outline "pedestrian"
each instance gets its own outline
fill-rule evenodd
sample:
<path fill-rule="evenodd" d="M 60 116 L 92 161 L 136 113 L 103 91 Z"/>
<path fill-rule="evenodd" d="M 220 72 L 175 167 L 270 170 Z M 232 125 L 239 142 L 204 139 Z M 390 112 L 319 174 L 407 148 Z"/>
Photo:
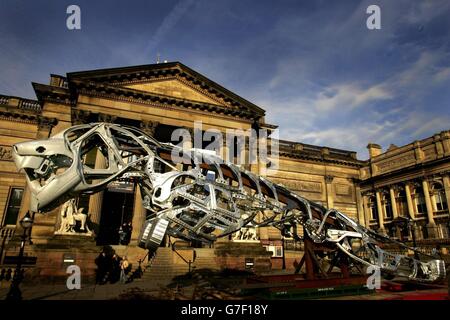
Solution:
<path fill-rule="evenodd" d="M 121 225 L 118 232 L 119 236 L 119 245 L 125 245 L 127 232 L 126 231 L 127 226 L 125 223 Z"/>
<path fill-rule="evenodd" d="M 105 278 L 107 271 L 107 257 L 105 252 L 103 250 L 95 260 L 95 262 L 97 266 L 96 279 L 96 283 L 99 284 L 104 284 L 105 282 Z"/>
<path fill-rule="evenodd" d="M 116 254 L 115 253 L 112 257 L 111 265 L 110 282 L 111 283 L 116 283 L 120 278 L 120 274 L 121 270 L 120 263 L 121 258 Z"/>
<path fill-rule="evenodd" d="M 120 262 L 121 273 L 120 274 L 120 282 L 122 283 L 126 283 L 128 279 L 127 275 L 128 273 L 129 263 L 126 256 L 124 256 Z"/>
<path fill-rule="evenodd" d="M 132 222 L 129 222 L 128 224 L 127 233 L 127 237 L 126 239 L 128 245 L 130 242 L 133 228 L 132 226 Z"/>

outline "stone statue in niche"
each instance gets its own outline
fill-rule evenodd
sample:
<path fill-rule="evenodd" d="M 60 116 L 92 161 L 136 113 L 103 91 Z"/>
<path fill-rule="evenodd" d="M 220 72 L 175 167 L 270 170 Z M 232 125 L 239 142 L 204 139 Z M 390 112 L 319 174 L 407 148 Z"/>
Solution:
<path fill-rule="evenodd" d="M 257 241 L 259 240 L 257 235 L 256 228 L 252 227 L 248 227 L 246 228 L 242 228 L 237 232 L 234 234 L 233 241 Z"/>
<path fill-rule="evenodd" d="M 62 205 L 60 213 L 61 217 L 61 222 L 59 230 L 55 232 L 55 234 L 74 235 L 72 234 L 81 235 L 91 235 L 92 233 L 87 226 L 88 214 L 83 213 L 84 208 L 77 208 L 75 201 L 75 199 L 70 199 Z"/>

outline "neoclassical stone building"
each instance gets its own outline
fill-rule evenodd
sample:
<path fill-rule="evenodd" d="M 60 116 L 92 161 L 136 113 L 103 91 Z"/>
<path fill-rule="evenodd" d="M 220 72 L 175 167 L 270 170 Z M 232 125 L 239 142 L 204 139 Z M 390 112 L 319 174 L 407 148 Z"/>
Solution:
<path fill-rule="evenodd" d="M 2 237 L 1 257 L 14 256 L 18 249 L 17 235 L 21 234 L 19 220 L 28 210 L 29 195 L 23 174 L 18 173 L 11 158 L 11 146 L 15 143 L 32 139 L 46 138 L 72 125 L 100 121 L 136 126 L 163 142 L 170 142 L 172 130 L 182 127 L 192 131 L 195 121 L 201 121 L 203 130 L 213 128 L 225 133 L 227 129 L 258 129 L 275 130 L 277 126 L 265 122 L 265 110 L 230 91 L 179 62 L 155 64 L 69 73 L 65 76 L 51 75 L 48 84 L 32 83 L 38 100 L 0 95 L 0 217 Z M 430 138 L 399 148 L 391 148 L 383 154 L 378 146 L 370 145 L 371 158 L 367 161 L 358 160 L 355 152 L 289 141 L 279 141 L 279 169 L 271 170 L 262 165 L 246 163 L 246 168 L 285 186 L 305 197 L 342 211 L 359 222 L 386 232 L 392 232 L 395 218 L 409 214 L 422 228 L 424 237 L 447 237 L 448 233 L 449 169 L 450 144 L 449 132 L 443 132 Z M 61 225 L 59 209 L 46 214 L 37 213 L 31 232 L 33 244 L 27 246 L 26 254 L 37 257 L 36 273 L 42 276 L 64 275 L 64 261 L 74 261 L 93 270 L 95 257 L 102 246 L 109 244 L 135 262 L 146 254 L 136 246 L 140 228 L 146 216 L 138 189 L 133 184 L 113 183 L 106 190 L 90 196 L 84 195 L 74 201 L 88 213 L 92 235 L 78 233 L 66 235 L 57 233 Z M 258 231 L 258 244 L 272 250 L 271 267 L 281 268 L 282 239 L 277 229 L 263 228 Z M 192 242 L 189 247 L 196 247 L 198 257 L 203 255 L 219 268 L 224 260 L 210 258 L 214 256 L 214 249 Z M 130 223 L 133 227 L 129 241 L 126 245 L 119 245 L 119 228 L 124 223 Z M 88 154 L 86 162 L 95 167 L 103 166 L 97 154 Z M 294 259 L 298 259 L 298 253 L 289 251 L 285 250 L 286 266 L 290 268 Z M 220 241 L 235 241 L 230 238 Z"/>
<path fill-rule="evenodd" d="M 361 187 L 364 211 L 364 223 L 372 228 L 391 236 L 397 237 L 403 240 L 412 238 L 411 230 L 414 230 L 417 239 L 444 239 L 450 237 L 449 210 L 448 205 L 450 201 L 450 131 L 443 131 L 428 138 L 400 147 L 391 145 L 387 151 L 382 154 L 380 145 L 372 144 L 368 145 L 370 157 L 366 165 L 361 168 Z M 413 228 L 404 228 L 405 218 L 409 218 L 413 224 Z"/>

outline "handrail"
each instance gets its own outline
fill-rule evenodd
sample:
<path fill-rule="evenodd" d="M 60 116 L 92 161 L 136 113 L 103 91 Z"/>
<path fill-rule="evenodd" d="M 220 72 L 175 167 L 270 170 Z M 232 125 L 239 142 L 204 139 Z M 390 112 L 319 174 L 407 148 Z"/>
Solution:
<path fill-rule="evenodd" d="M 138 260 L 139 266 L 140 266 L 142 262 L 144 262 L 148 255 L 149 255 L 149 251 L 147 251 L 144 257 Z"/>
<path fill-rule="evenodd" d="M 194 254 L 193 261 L 190 260 L 186 260 L 183 256 L 179 254 L 175 248 L 175 245 L 176 241 L 175 241 L 172 243 L 169 239 L 169 243 L 172 250 L 174 252 L 187 264 L 188 264 L 189 268 L 189 274 L 191 271 L 191 265 L 195 260 L 195 251 L 194 249 Z"/>

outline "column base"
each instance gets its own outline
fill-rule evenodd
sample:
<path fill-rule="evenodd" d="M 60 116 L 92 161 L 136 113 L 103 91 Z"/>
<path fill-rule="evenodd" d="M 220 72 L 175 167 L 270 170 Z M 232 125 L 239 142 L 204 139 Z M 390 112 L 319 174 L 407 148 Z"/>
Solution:
<path fill-rule="evenodd" d="M 434 223 L 430 223 L 426 225 L 428 237 L 430 239 L 437 238 L 437 225 Z"/>

